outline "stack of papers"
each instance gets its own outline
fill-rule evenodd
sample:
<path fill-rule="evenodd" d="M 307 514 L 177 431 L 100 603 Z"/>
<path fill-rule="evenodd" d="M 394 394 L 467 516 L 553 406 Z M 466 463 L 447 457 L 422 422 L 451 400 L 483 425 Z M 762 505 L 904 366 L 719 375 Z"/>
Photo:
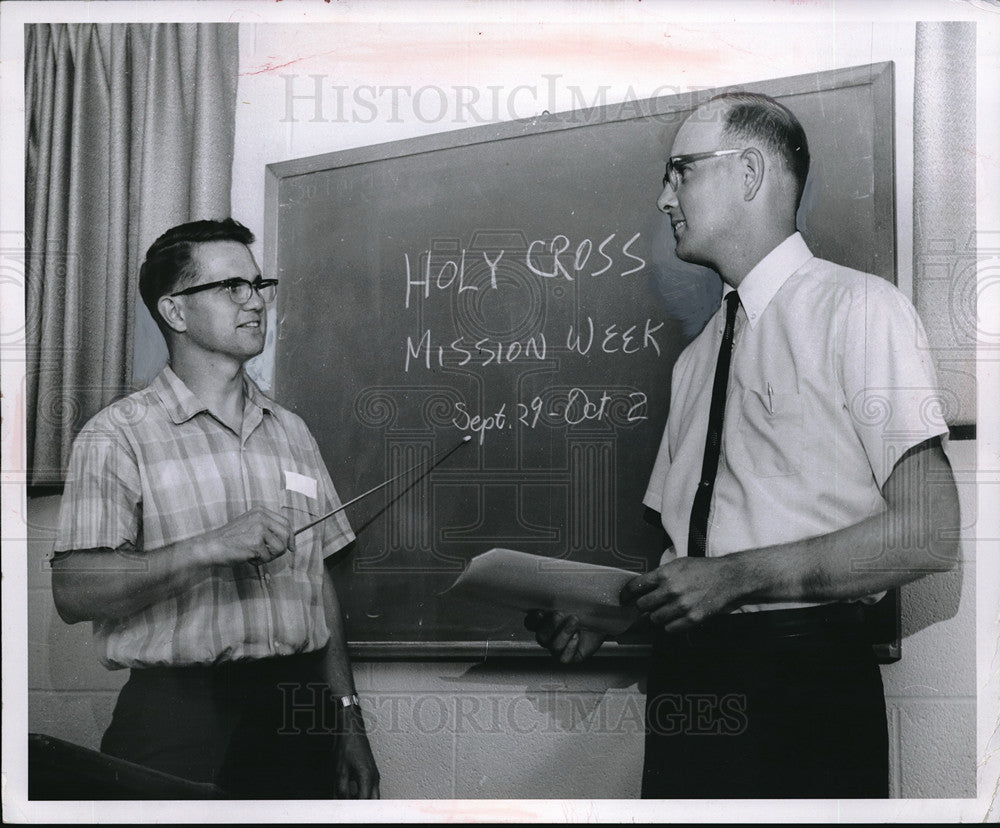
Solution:
<path fill-rule="evenodd" d="M 533 609 L 554 610 L 578 616 L 582 626 L 613 635 L 622 633 L 638 619 L 640 612 L 633 607 L 622 607 L 618 601 L 621 588 L 637 574 L 621 569 L 535 555 L 507 549 L 495 548 L 473 558 L 466 569 L 441 597 L 484 603 L 526 612 Z"/>

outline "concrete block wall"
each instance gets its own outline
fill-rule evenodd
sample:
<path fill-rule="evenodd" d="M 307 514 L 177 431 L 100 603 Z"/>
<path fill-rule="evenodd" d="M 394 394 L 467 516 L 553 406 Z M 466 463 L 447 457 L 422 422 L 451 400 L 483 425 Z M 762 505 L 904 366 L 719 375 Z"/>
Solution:
<path fill-rule="evenodd" d="M 382 796 L 390 798 L 500 799 L 589 798 L 636 798 L 639 793 L 643 737 L 643 697 L 636 686 L 643 669 L 635 663 L 597 665 L 585 670 L 562 671 L 543 658 L 528 666 L 470 664 L 466 662 L 368 663 L 359 666 L 357 677 L 369 721 L 373 746 L 383 777 Z"/>
<path fill-rule="evenodd" d="M 882 668 L 893 753 L 891 783 L 893 795 L 905 797 L 975 797 L 976 715 L 976 552 L 973 540 L 976 517 L 976 444 L 971 441 L 952 441 L 947 449 L 959 486 L 963 531 L 963 565 L 955 571 L 922 579 L 902 588 L 902 660 Z"/>
<path fill-rule="evenodd" d="M 59 497 L 42 497 L 28 500 L 28 649 L 29 732 L 40 732 L 96 749 L 109 722 L 118 692 L 128 677 L 128 670 L 109 671 L 100 664 L 98 650 L 94 645 L 89 622 L 67 625 L 58 616 L 51 595 L 51 572 L 48 562 L 54 543 Z"/>
<path fill-rule="evenodd" d="M 367 712 L 373 748 L 383 776 L 382 796 L 393 799 L 564 798 L 637 798 L 642 761 L 643 666 L 639 663 L 612 659 L 594 661 L 583 669 L 561 670 L 543 659 L 486 664 L 463 661 L 356 662 L 356 681 Z M 963 566 L 954 573 L 927 578 L 903 589 L 903 660 L 882 668 L 890 726 L 891 793 L 897 797 L 963 798 L 975 796 L 976 715 L 975 652 L 975 555 L 971 542 L 965 541 Z M 50 497 L 29 501 L 29 728 L 96 749 L 126 672 L 101 668 L 86 624 L 66 625 L 59 619 L 52 602 L 46 558 L 52 546 L 58 498 Z M 953 442 L 948 451 L 960 483 L 963 523 L 970 535 L 975 516 L 975 442 Z"/>

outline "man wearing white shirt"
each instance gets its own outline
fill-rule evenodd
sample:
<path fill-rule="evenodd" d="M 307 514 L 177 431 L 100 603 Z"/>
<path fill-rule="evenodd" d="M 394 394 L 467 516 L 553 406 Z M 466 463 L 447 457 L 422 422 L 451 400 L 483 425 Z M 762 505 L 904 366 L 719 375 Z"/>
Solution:
<path fill-rule="evenodd" d="M 888 743 L 881 676 L 861 623 L 860 606 L 911 580 L 956 566 L 959 518 L 956 486 L 941 443 L 948 430 L 941 417 L 933 363 L 921 324 L 911 304 L 887 281 L 813 257 L 794 223 L 809 165 L 806 135 L 792 113 L 768 96 L 738 93 L 717 96 L 689 118 L 677 133 L 657 207 L 671 217 L 679 258 L 713 268 L 724 281 L 723 305 L 674 365 L 669 418 L 644 501 L 659 513 L 672 544 L 656 569 L 630 581 L 620 597 L 645 612 L 656 630 L 648 684 L 643 797 L 885 797 L 888 791 Z M 589 657 L 604 640 L 569 615 L 532 613 L 527 620 L 540 642 L 567 664 Z"/>

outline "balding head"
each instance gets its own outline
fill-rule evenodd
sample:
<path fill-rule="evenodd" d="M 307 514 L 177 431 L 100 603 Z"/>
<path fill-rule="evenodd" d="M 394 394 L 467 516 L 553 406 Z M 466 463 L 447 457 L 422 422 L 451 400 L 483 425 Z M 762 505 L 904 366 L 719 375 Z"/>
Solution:
<path fill-rule="evenodd" d="M 660 210 L 670 215 L 678 258 L 715 269 L 727 282 L 735 286 L 758 261 L 796 230 L 796 213 L 808 172 L 809 156 L 804 131 L 794 115 L 768 96 L 741 93 L 717 96 L 694 111 L 674 137 L 663 190 L 657 203 Z"/>
<path fill-rule="evenodd" d="M 722 122 L 722 135 L 737 142 L 752 143 L 780 162 L 783 168 L 791 177 L 793 184 L 794 205 L 797 210 L 804 189 L 809 169 L 810 158 L 807 140 L 804 129 L 793 113 L 774 99 L 760 93 L 735 92 L 716 95 L 704 108 L 721 114 Z"/>

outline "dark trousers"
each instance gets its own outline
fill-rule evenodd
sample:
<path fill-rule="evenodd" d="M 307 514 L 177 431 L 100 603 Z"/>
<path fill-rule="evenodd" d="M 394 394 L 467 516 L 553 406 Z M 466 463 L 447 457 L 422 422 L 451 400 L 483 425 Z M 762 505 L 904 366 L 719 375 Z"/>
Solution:
<path fill-rule="evenodd" d="M 319 652 L 302 655 L 258 660 L 216 666 L 134 669 L 119 696 L 111 723 L 102 740 L 102 752 L 190 780 L 217 784 L 234 797 L 265 798 L 329 798 L 335 796 L 333 759 L 335 712 L 321 677 Z"/>
<path fill-rule="evenodd" d="M 724 618 L 695 633 L 656 638 L 647 687 L 647 732 L 642 794 L 644 798 L 872 798 L 888 796 L 888 743 L 884 695 L 879 669 L 870 643 L 864 637 L 857 608 L 841 607 L 769 612 L 770 619 Z"/>

